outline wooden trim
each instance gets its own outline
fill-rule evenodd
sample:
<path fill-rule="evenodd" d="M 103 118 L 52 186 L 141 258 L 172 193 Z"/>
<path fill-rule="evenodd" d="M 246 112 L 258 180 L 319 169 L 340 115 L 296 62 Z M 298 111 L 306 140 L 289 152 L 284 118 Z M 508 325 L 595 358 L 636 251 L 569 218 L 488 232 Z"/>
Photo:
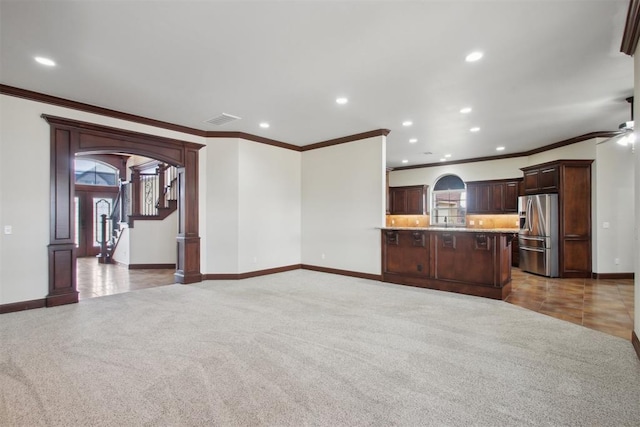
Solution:
<path fill-rule="evenodd" d="M 40 115 L 51 125 L 55 125 L 59 128 L 65 128 L 83 131 L 83 134 L 89 134 L 108 138 L 116 134 L 118 139 L 128 143 L 150 143 L 156 146 L 167 145 L 172 147 L 200 149 L 206 145 L 151 134 L 133 131 L 87 122 L 56 116 L 45 114 Z M 97 146 L 88 146 L 80 144 L 78 152 L 91 151 L 89 152 L 104 151 L 103 147 Z M 168 157 L 169 163 L 176 165 L 183 165 L 184 161 L 172 157 Z M 148 152 L 144 150 L 138 151 L 132 154 L 141 154 L 146 156 Z M 157 153 L 150 153 L 156 156 Z"/>
<path fill-rule="evenodd" d="M 299 151 L 303 151 L 302 147 L 263 137 L 243 132 L 235 131 L 229 131 L 225 132 L 221 131 L 205 131 L 205 136 L 209 138 L 238 138 L 269 145 L 291 150 L 301 152 Z"/>
<path fill-rule="evenodd" d="M 625 27 L 621 44 L 620 51 L 628 55 L 633 56 L 635 53 L 640 36 L 640 0 L 630 0 L 626 20 Z"/>
<path fill-rule="evenodd" d="M 387 136 L 391 131 L 387 129 L 378 129 L 370 131 L 352 135 L 342 137 L 320 142 L 303 146 L 302 146 L 300 151 L 307 151 L 325 147 L 347 143 L 362 140 L 368 138 L 380 136 Z"/>
<path fill-rule="evenodd" d="M 156 127 L 184 133 L 199 136 L 205 136 L 206 132 L 201 130 L 157 120 L 92 105 L 57 97 L 28 90 L 0 84 L 0 94 L 4 94 L 25 99 L 77 110 L 128 121 Z"/>
<path fill-rule="evenodd" d="M 595 138 L 610 138 L 619 135 L 620 131 L 598 131 L 571 138 L 534 149 L 528 151 L 510 154 L 466 159 L 452 161 L 406 166 L 392 168 L 393 171 L 400 170 L 417 169 L 422 168 L 438 166 L 460 164 L 486 161 L 529 156 L 584 141 Z"/>
<path fill-rule="evenodd" d="M 0 314 L 2 314 L 20 311 L 33 309 L 42 308 L 46 307 L 46 299 L 41 299 L 5 304 L 0 305 Z"/>
<path fill-rule="evenodd" d="M 236 274 L 203 274 L 203 280 L 238 280 L 272 274 L 295 270 L 300 269 L 302 264 L 295 264 L 293 265 L 279 267 L 268 269 Z"/>
<path fill-rule="evenodd" d="M 382 275 L 378 275 L 366 273 L 337 269 L 329 268 L 318 266 L 303 264 L 302 263 L 301 268 L 303 269 L 316 271 L 326 273 L 335 274 L 353 277 L 366 279 L 378 281 L 382 281 Z"/>
<path fill-rule="evenodd" d="M 616 279 L 620 280 L 625 279 L 634 279 L 635 275 L 633 272 L 629 273 L 599 273 L 593 272 L 592 275 L 592 279 L 604 279 L 602 280 L 611 279 L 616 280 Z"/>
<path fill-rule="evenodd" d="M 198 219 L 198 161 L 199 151 L 204 145 L 83 122 L 47 115 L 41 115 L 50 125 L 51 132 L 50 209 L 49 279 L 49 293 L 46 298 L 46 306 L 74 303 L 78 301 L 78 293 L 76 289 L 76 251 L 73 236 L 74 225 L 73 202 L 75 188 L 71 161 L 77 152 L 106 153 L 113 152 L 144 155 L 148 157 L 162 160 L 170 164 L 179 166 L 179 199 L 178 208 L 179 228 L 177 238 L 177 260 L 175 278 L 178 283 L 194 283 L 202 280 L 200 269 L 200 243 Z"/>
<path fill-rule="evenodd" d="M 175 269 L 176 265 L 175 263 L 171 264 L 130 264 L 126 267 L 131 270 L 136 269 Z"/>
<path fill-rule="evenodd" d="M 640 359 L 640 341 L 635 331 L 632 331 L 632 335 L 631 340 L 633 346 L 639 359 Z"/>

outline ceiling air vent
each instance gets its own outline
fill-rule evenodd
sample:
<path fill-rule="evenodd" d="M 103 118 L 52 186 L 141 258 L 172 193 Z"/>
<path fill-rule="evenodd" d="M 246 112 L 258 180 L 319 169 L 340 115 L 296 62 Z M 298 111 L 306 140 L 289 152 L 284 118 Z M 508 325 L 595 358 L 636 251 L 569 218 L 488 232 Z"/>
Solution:
<path fill-rule="evenodd" d="M 218 126 L 220 126 L 230 122 L 233 121 L 241 119 L 240 117 L 225 113 L 224 113 L 205 121 L 205 122 Z"/>

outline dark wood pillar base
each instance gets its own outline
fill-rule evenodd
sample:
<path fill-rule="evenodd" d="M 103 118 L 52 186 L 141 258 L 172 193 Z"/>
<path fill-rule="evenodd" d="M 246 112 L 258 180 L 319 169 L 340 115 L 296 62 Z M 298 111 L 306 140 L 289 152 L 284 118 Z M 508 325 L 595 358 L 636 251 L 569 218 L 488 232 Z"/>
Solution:
<path fill-rule="evenodd" d="M 78 298 L 78 291 L 71 291 L 73 292 L 63 294 L 53 295 L 49 294 L 46 298 L 46 307 L 52 307 L 61 305 L 77 303 L 79 299 Z"/>
<path fill-rule="evenodd" d="M 639 359 L 640 359 L 640 341 L 635 331 L 632 331 L 632 337 L 631 341 Z"/>
<path fill-rule="evenodd" d="M 200 237 L 191 237 L 177 236 L 177 250 L 178 256 L 176 268 L 175 279 L 177 283 L 187 284 L 192 283 L 201 282 L 203 277 L 200 270 Z"/>
<path fill-rule="evenodd" d="M 49 256 L 49 293 L 46 298 L 46 306 L 48 307 L 78 302 L 78 293 L 76 289 L 76 270 L 75 266 L 76 258 L 75 252 L 76 248 L 74 243 L 66 244 L 51 244 L 48 246 Z"/>

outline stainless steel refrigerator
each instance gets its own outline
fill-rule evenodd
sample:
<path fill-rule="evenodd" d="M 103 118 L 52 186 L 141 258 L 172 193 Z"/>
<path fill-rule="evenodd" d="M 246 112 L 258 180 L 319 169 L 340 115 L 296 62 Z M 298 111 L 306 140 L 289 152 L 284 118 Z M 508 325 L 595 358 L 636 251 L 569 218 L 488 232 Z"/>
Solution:
<path fill-rule="evenodd" d="M 550 277 L 558 277 L 559 272 L 558 227 L 558 194 L 541 194 L 540 195 L 522 196 L 518 199 L 519 222 L 519 266 L 522 270 Z"/>

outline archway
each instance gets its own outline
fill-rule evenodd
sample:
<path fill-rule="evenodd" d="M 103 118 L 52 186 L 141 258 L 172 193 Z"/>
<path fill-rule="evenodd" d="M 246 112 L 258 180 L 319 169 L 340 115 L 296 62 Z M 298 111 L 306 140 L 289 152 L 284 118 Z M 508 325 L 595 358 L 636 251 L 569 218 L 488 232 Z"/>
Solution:
<path fill-rule="evenodd" d="M 179 194 L 178 211 L 177 258 L 175 277 L 176 282 L 185 284 L 198 282 L 202 280 L 200 269 L 200 241 L 198 225 L 198 152 L 203 145 L 57 117 L 46 115 L 41 115 L 49 124 L 51 129 L 50 204 L 50 242 L 48 247 L 49 261 L 49 292 L 46 298 L 47 307 L 78 302 L 78 293 L 76 287 L 76 256 L 73 232 L 74 228 L 73 202 L 74 198 L 74 180 L 72 163 L 76 153 L 93 153 L 97 154 L 117 152 L 141 155 L 161 160 L 178 168 L 178 190 Z"/>

